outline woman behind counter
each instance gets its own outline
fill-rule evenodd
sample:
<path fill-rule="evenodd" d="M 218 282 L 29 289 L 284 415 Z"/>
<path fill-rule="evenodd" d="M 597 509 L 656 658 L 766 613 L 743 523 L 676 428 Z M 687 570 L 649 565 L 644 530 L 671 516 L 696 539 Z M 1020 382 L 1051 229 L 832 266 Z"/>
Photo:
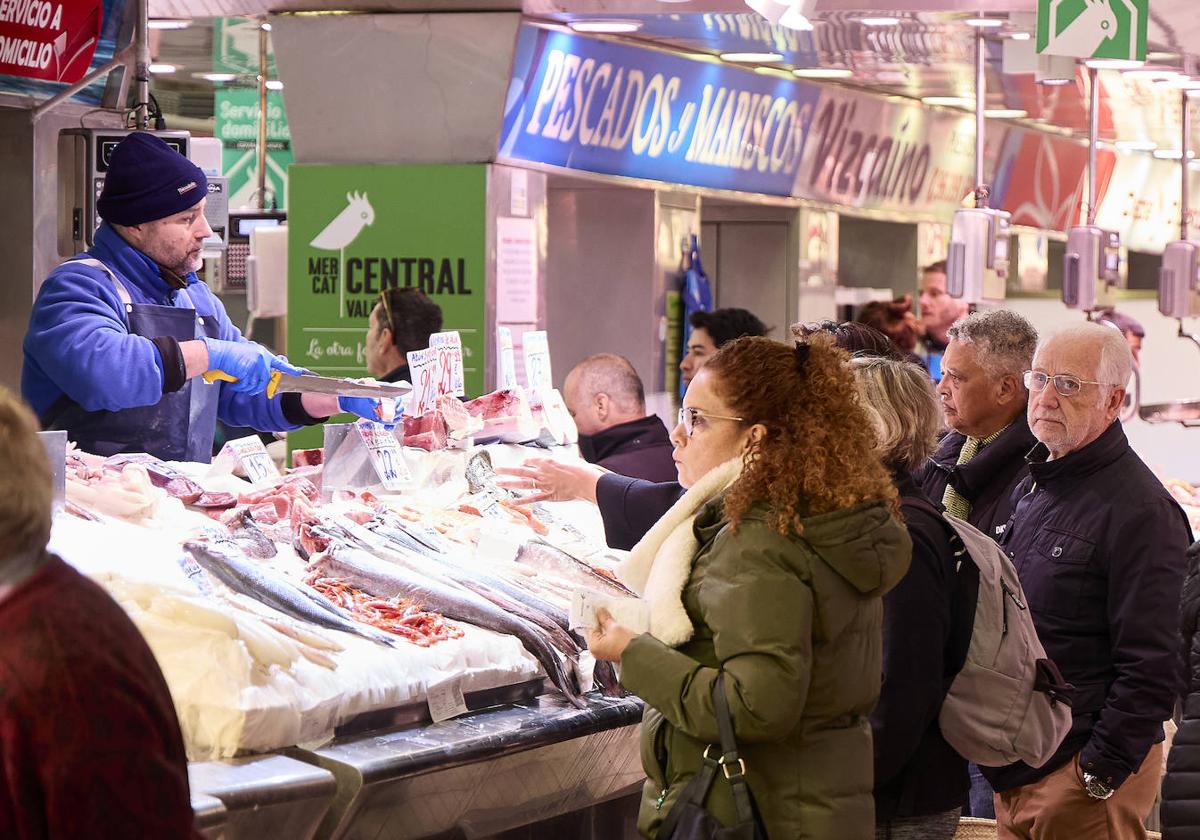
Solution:
<path fill-rule="evenodd" d="M 749 784 L 766 831 L 771 838 L 873 838 L 871 711 L 879 694 L 881 666 L 881 598 L 907 571 L 912 545 L 897 518 L 897 493 L 874 451 L 874 435 L 843 352 L 826 336 L 815 336 L 794 348 L 763 338 L 743 338 L 723 347 L 691 382 L 672 438 L 680 482 L 687 492 L 635 547 L 619 573 L 650 605 L 650 632 L 638 636 L 599 610 L 599 628 L 588 635 L 594 656 L 620 662 L 622 684 L 647 702 L 642 731 L 642 757 L 646 776 L 638 829 L 651 839 L 701 762 L 703 750 L 719 738 L 710 694 L 720 672 Z M 719 776 L 705 805 L 726 826 L 736 820 L 729 786 Z"/>

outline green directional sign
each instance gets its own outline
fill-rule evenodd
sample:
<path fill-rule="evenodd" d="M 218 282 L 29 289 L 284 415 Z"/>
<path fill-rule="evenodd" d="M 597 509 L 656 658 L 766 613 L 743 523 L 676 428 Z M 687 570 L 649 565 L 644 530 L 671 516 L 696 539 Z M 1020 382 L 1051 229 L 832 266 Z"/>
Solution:
<path fill-rule="evenodd" d="M 1145 60 L 1147 51 L 1147 32 L 1149 17 L 1149 0 L 1038 0 L 1037 23 L 1037 52 L 1043 54 L 1084 58 L 1104 58 L 1134 60 Z"/>
<path fill-rule="evenodd" d="M 214 104 L 215 118 L 215 136 L 223 142 L 223 173 L 228 179 L 229 207 L 234 208 L 257 206 L 252 201 L 257 191 L 257 147 L 259 112 L 259 96 L 257 90 L 245 87 L 227 88 L 216 91 Z M 264 207 L 274 205 L 281 209 L 287 205 L 287 171 L 294 158 L 282 92 L 267 91 L 267 132 L 266 179 L 267 195 L 264 200 Z"/>

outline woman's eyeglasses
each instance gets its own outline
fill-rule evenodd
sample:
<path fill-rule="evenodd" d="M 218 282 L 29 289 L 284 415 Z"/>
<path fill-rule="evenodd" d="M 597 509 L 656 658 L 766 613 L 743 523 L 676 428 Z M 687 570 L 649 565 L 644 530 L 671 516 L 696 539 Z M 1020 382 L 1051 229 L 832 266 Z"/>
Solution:
<path fill-rule="evenodd" d="M 678 423 L 683 426 L 686 436 L 691 437 L 696 426 L 696 422 L 697 418 L 726 420 L 740 422 L 745 422 L 744 418 L 738 417 L 720 415 L 708 413 L 700 409 L 692 407 L 684 407 L 679 409 L 678 418 Z"/>

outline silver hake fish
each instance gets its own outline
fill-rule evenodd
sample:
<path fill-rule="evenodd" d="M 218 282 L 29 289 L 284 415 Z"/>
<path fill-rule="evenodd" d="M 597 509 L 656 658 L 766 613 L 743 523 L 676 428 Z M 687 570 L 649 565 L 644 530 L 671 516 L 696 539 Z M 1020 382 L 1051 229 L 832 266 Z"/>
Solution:
<path fill-rule="evenodd" d="M 543 630 L 528 622 L 505 612 L 483 597 L 453 584 L 447 584 L 407 568 L 380 560 L 360 550 L 334 545 L 325 553 L 317 556 L 309 563 L 308 571 L 339 579 L 378 597 L 401 597 L 408 598 L 449 619 L 463 621 L 485 629 L 515 636 L 538 661 L 559 690 L 577 707 L 584 708 L 586 704 Z"/>
<path fill-rule="evenodd" d="M 202 542 L 190 541 L 183 546 L 196 560 L 198 564 L 232 589 L 279 611 L 290 617 L 331 629 L 341 630 L 392 647 L 394 639 L 370 627 L 356 623 L 329 601 L 314 593 L 309 593 L 287 580 L 265 574 L 244 558 L 238 546 L 227 541 Z"/>

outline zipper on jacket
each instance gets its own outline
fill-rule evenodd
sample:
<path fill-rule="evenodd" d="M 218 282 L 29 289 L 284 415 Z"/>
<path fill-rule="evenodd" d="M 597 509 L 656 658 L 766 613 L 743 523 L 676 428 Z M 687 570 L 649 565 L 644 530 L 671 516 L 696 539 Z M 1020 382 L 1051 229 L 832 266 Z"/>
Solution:
<path fill-rule="evenodd" d="M 658 797 L 655 802 L 656 811 L 661 809 L 664 803 L 668 793 L 667 789 L 663 789 Z"/>
<path fill-rule="evenodd" d="M 1017 597 L 1015 593 L 1001 580 L 1001 586 L 1003 595 L 1010 599 L 1018 609 L 1025 610 L 1026 606 Z M 1003 618 L 1002 633 L 1006 634 L 1008 630 L 1007 609 L 1003 607 L 1002 612 Z"/>

